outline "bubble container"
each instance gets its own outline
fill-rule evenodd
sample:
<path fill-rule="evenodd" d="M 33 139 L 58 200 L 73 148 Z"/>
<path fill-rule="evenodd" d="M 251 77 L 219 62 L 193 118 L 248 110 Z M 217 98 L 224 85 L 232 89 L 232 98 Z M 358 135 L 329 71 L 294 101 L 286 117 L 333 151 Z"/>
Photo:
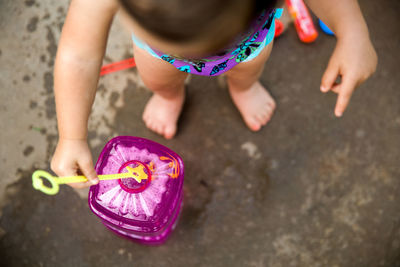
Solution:
<path fill-rule="evenodd" d="M 111 174 L 128 172 L 127 167 L 132 168 L 134 173 L 141 174 L 145 179 L 126 178 L 122 179 L 101 181 L 96 185 L 90 187 L 88 199 L 90 209 L 102 220 L 103 224 L 114 232 L 118 234 L 143 244 L 152 245 L 158 245 L 165 242 L 175 227 L 183 204 L 183 195 L 184 167 L 182 159 L 174 152 L 168 148 L 152 141 L 143 138 L 127 136 L 119 136 L 112 139 L 105 145 L 97 161 L 95 169 L 98 174 Z"/>

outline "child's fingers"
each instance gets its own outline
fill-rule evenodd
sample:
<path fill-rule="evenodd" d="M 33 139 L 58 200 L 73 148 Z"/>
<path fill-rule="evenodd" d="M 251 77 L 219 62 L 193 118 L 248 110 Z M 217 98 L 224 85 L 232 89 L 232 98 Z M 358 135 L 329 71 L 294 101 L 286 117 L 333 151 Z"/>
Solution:
<path fill-rule="evenodd" d="M 56 162 L 52 161 L 51 164 L 51 169 L 60 177 L 70 176 L 74 176 L 78 175 L 76 171 L 76 168 L 71 165 L 63 163 Z M 77 188 L 81 188 L 85 187 L 85 183 L 71 183 L 67 185 L 69 185 L 72 187 Z"/>
<path fill-rule="evenodd" d="M 331 91 L 337 94 L 339 94 L 340 90 L 340 85 L 334 85 L 331 89 Z"/>
<path fill-rule="evenodd" d="M 339 67 L 335 62 L 331 61 L 330 61 L 322 77 L 321 82 L 320 90 L 325 93 L 326 92 L 327 92 L 331 89 L 339 74 Z"/>
<path fill-rule="evenodd" d="M 88 185 L 93 185 L 98 183 L 99 181 L 99 179 L 97 177 L 97 173 L 95 172 L 93 164 L 91 160 L 87 160 L 80 163 L 80 168 L 83 174 L 88 180 L 88 182 L 84 182 Z"/>
<path fill-rule="evenodd" d="M 76 176 L 77 174 L 76 172 L 76 168 L 74 168 L 73 164 L 72 164 L 68 162 L 60 162 L 56 160 L 53 157 L 53 161 L 52 159 L 50 168 L 55 172 L 57 176 L 61 177 L 66 176 Z"/>
<path fill-rule="evenodd" d="M 338 93 L 338 97 L 335 109 L 335 114 L 337 117 L 341 117 L 349 102 L 352 94 L 357 84 L 357 79 L 351 77 L 347 76 L 345 76 L 341 84 L 337 85 L 336 89 Z"/>
<path fill-rule="evenodd" d="M 85 182 L 75 183 L 68 183 L 68 185 L 74 188 L 75 188 L 79 189 L 88 187 L 92 185 L 94 185 L 89 181 Z"/>

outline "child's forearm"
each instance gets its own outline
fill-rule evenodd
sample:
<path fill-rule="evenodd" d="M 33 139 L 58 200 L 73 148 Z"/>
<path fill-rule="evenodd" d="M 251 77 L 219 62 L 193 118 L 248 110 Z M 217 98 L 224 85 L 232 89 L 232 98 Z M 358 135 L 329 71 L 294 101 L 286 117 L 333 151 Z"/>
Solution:
<path fill-rule="evenodd" d="M 54 83 L 58 124 L 60 138 L 71 139 L 86 139 L 87 135 L 87 125 L 88 119 L 94 99 L 102 60 L 105 51 L 108 32 L 114 15 L 119 7 L 109 0 L 74 0 L 71 3 L 61 36 L 58 48 L 54 74 Z"/>
<path fill-rule="evenodd" d="M 355 0 L 305 0 L 305 1 L 312 10 L 324 23 L 328 25 L 330 29 L 334 32 L 338 40 L 344 39 L 348 36 L 356 34 L 363 37 L 369 38 L 368 29 L 364 19 L 357 1 Z"/>
<path fill-rule="evenodd" d="M 96 60 L 92 62 L 83 62 L 79 60 L 72 59 L 59 56 L 56 61 L 55 74 L 55 92 L 58 127 L 60 138 L 73 139 L 86 139 L 87 133 L 87 125 L 88 119 L 94 99 L 99 75 L 99 71 L 101 64 L 101 60 Z"/>

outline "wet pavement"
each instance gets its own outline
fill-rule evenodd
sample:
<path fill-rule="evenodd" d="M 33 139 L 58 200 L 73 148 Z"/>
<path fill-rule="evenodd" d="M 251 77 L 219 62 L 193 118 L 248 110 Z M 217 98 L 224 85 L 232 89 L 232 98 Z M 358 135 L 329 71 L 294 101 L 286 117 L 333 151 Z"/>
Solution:
<path fill-rule="evenodd" d="M 178 226 L 165 245 L 154 247 L 140 245 L 114 235 L 103 226 L 87 205 L 87 190 L 78 191 L 63 186 L 59 194 L 51 197 L 34 190 L 31 184 L 31 173 L 38 168 L 47 169 L 57 141 L 56 123 L 52 86 L 52 71 L 58 38 L 67 9 L 67 1 L 4 1 L 0 2 L 0 85 L 1 89 L 0 118 L 4 129 L 0 133 L 1 147 L 0 162 L 3 176 L 0 182 L 1 209 L 0 228 L 0 266 L 294 266 L 400 266 L 400 97 L 398 64 L 400 60 L 400 26 L 398 18 L 400 3 L 396 1 L 360 1 L 380 60 L 377 73 L 357 90 L 345 115 L 338 120 L 332 113 L 336 98 L 335 94 L 322 94 L 319 90 L 320 79 L 336 40 L 321 33 L 316 42 L 310 45 L 300 44 L 292 26 L 278 39 L 261 79 L 276 100 L 278 107 L 271 122 L 258 133 L 249 132 L 225 90 L 219 87 L 216 79 L 194 76 L 188 85 L 188 93 L 176 138 L 168 142 L 147 130 L 141 119 L 142 110 L 150 94 L 141 84 L 135 69 L 108 75 L 100 79 L 98 92 L 89 125 L 91 146 L 95 160 L 107 141 L 116 135 L 133 135 L 147 138 L 163 144 L 180 154 L 185 164 L 184 207 Z M 109 41 L 105 64 L 132 56 L 130 37 L 116 20 Z"/>

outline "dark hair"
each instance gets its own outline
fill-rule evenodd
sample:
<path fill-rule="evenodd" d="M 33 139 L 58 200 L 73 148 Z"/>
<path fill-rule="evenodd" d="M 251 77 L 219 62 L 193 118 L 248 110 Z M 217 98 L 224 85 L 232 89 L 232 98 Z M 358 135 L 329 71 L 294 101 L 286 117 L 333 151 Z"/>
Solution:
<path fill-rule="evenodd" d="M 258 16 L 263 9 L 267 9 L 272 7 L 276 4 L 277 0 L 119 0 L 122 6 L 142 27 L 156 35 L 168 41 L 181 42 L 191 41 L 201 36 L 207 36 L 207 32 L 215 31 L 214 36 L 210 33 L 209 37 L 212 38 L 217 36 L 223 38 L 223 31 L 232 31 L 236 29 L 244 30 L 252 20 Z M 225 39 L 233 36 L 228 37 L 226 32 Z"/>

